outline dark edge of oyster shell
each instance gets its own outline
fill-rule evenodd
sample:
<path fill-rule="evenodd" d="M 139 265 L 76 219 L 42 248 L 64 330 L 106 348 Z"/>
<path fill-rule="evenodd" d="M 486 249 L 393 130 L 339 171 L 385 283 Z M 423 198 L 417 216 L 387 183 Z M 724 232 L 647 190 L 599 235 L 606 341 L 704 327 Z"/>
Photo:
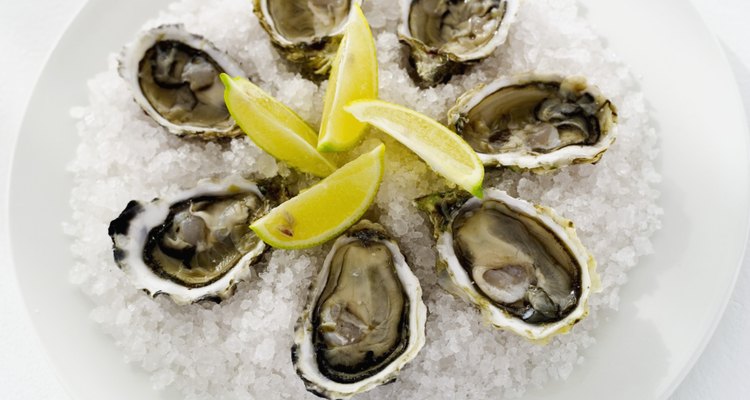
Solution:
<path fill-rule="evenodd" d="M 464 191 L 457 190 L 453 191 L 443 192 L 428 195 L 415 199 L 414 204 L 418 209 L 428 214 L 428 216 L 434 228 L 433 234 L 435 238 L 438 238 L 442 232 L 448 230 L 450 222 L 458 211 L 472 196 Z"/>

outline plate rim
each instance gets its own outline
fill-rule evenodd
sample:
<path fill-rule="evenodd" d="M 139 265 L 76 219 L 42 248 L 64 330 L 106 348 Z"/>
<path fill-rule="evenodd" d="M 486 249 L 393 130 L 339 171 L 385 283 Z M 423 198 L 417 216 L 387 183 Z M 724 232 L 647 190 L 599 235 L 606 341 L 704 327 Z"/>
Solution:
<path fill-rule="evenodd" d="M 703 355 L 725 315 L 732 297 L 737 288 L 737 283 L 745 262 L 750 255 L 750 211 L 745 218 L 744 244 L 741 256 L 734 270 L 733 276 L 720 306 L 719 312 L 714 317 L 709 328 L 705 332 L 692 356 L 677 375 L 674 381 L 667 388 L 662 398 L 666 399 L 670 397 L 684 381 Z M 733 83 L 732 88 L 732 95 L 735 99 L 735 104 L 739 106 L 739 114 L 745 117 L 741 133 L 746 137 L 750 137 L 750 116 L 742 106 L 744 101 L 737 79 L 721 40 L 697 8 L 693 0 L 690 0 L 687 5 L 691 12 L 700 22 L 711 39 L 712 45 L 720 54 L 722 65 L 727 75 L 731 77 Z M 745 168 L 750 177 L 750 142 L 747 142 L 745 152 Z M 746 210 L 750 210 L 750 204 L 746 204 Z"/>

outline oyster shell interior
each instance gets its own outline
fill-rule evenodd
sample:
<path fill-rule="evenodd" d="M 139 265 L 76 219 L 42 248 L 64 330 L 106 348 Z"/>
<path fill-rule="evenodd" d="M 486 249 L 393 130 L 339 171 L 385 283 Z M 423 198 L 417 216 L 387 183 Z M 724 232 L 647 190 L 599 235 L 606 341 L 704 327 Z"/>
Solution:
<path fill-rule="evenodd" d="M 513 23 L 519 6 L 518 0 L 401 0 L 401 20 L 398 30 L 399 39 L 410 47 L 409 63 L 413 68 L 412 75 L 419 86 L 431 86 L 448 81 L 452 75 L 464 72 L 467 66 L 491 55 L 495 49 L 506 41 L 510 27 Z"/>
<path fill-rule="evenodd" d="M 328 279 L 325 287 L 318 300 L 312 323 L 316 333 L 313 344 L 318 350 L 318 362 L 321 373 L 335 381 L 346 383 L 358 381 L 373 375 L 380 371 L 404 351 L 407 342 L 402 339 L 408 336 L 408 318 L 409 304 L 393 264 L 391 251 L 384 244 L 353 241 L 339 248 L 332 260 Z"/>
<path fill-rule="evenodd" d="M 433 225 L 438 257 L 435 268 L 439 283 L 445 290 L 474 305 L 481 311 L 486 321 L 498 328 L 510 330 L 530 340 L 545 342 L 555 335 L 567 332 L 588 313 L 588 300 L 592 292 L 599 289 L 599 280 L 595 261 L 578 237 L 573 223 L 555 213 L 552 209 L 515 198 L 500 190 L 487 189 L 483 199 L 471 197 L 464 192 L 456 191 L 428 195 L 415 200 L 416 207 L 427 213 Z"/>
<path fill-rule="evenodd" d="M 548 228 L 528 216 L 514 212 L 501 202 L 488 200 L 477 207 L 460 213 L 453 222 L 454 250 L 461 265 L 472 278 L 477 289 L 498 306 L 528 323 L 547 323 L 561 320 L 574 309 L 581 292 L 581 280 L 578 268 L 570 251 Z"/>
<path fill-rule="evenodd" d="M 244 72 L 238 63 L 205 38 L 187 31 L 182 24 L 165 24 L 140 33 L 136 39 L 124 48 L 119 58 L 118 72 L 129 86 L 134 99 L 149 117 L 173 134 L 209 140 L 221 137 L 234 137 L 243 133 L 229 114 L 223 100 L 224 88 L 219 77 L 222 72 L 235 76 L 245 76 Z"/>
<path fill-rule="evenodd" d="M 462 126 L 461 135 L 477 152 L 492 153 L 515 151 L 521 151 L 545 154 L 571 145 L 593 145 L 599 141 L 601 130 L 598 115 L 601 109 L 606 106 L 598 103 L 593 95 L 587 92 L 577 92 L 562 86 L 560 82 L 532 82 L 520 85 L 507 86 L 487 96 L 467 113 L 466 118 L 467 124 Z"/>
<path fill-rule="evenodd" d="M 303 73 L 311 78 L 319 78 L 328 74 L 342 38 L 344 29 L 350 15 L 354 10 L 354 4 L 361 4 L 362 0 L 253 0 L 253 11 L 258 18 L 261 25 L 268 34 L 273 44 L 287 60 L 300 66 Z"/>
<path fill-rule="evenodd" d="M 225 71 L 208 55 L 202 51 L 175 40 L 163 40 L 157 42 L 147 50 L 139 64 L 138 81 L 142 93 L 159 114 L 172 123 L 178 125 L 189 124 L 196 127 L 231 128 L 234 124 L 224 103 L 223 95 L 224 88 L 219 79 L 219 74 Z"/>
<path fill-rule="evenodd" d="M 199 287 L 213 282 L 225 275 L 247 253 L 259 245 L 260 240 L 248 226 L 266 211 L 262 201 L 256 193 L 250 192 L 226 196 L 207 196 L 189 199 L 172 205 L 165 223 L 152 229 L 143 252 L 144 261 L 159 275 L 187 287 Z"/>
<path fill-rule="evenodd" d="M 472 53 L 489 43 L 496 34 L 507 9 L 507 3 L 500 0 L 478 0 L 472 1 L 440 0 L 414 0 L 411 4 L 408 20 L 411 35 L 428 46 L 446 52 L 461 56 Z"/>
<path fill-rule="evenodd" d="M 323 397 L 340 399 L 347 398 L 395 380 L 400 370 L 415 357 L 425 342 L 426 307 L 422 300 L 422 291 L 418 280 L 409 267 L 397 244 L 380 225 L 363 219 L 337 239 L 312 284 L 308 301 L 295 329 L 295 340 L 291 352 L 295 369 L 309 391 Z"/>
<path fill-rule="evenodd" d="M 219 181 L 208 179 L 200 180 L 195 187 L 149 202 L 131 201 L 116 219 L 110 223 L 108 232 L 112 240 L 114 260 L 135 286 L 153 296 L 165 294 L 178 304 L 188 304 L 208 299 L 218 301 L 232 295 L 238 282 L 251 276 L 255 265 L 268 247 L 248 227 L 257 219 L 264 215 L 284 196 L 279 179 L 264 180 L 257 183 L 236 175 L 231 175 Z"/>
<path fill-rule="evenodd" d="M 331 35 L 342 30 L 344 25 L 348 18 L 352 2 L 348 0 L 267 0 L 268 11 L 279 34 L 291 42 L 310 42 L 316 39 Z"/>

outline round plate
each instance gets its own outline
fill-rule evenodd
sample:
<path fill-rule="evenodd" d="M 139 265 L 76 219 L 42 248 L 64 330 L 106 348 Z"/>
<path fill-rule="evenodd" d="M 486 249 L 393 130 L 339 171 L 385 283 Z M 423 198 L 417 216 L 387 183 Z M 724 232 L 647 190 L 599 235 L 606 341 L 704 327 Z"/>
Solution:
<path fill-rule="evenodd" d="M 740 265 L 748 229 L 748 134 L 739 96 L 728 65 L 715 41 L 689 3 L 679 0 L 649 1 L 583 0 L 585 14 L 607 40 L 610 47 L 641 76 L 642 87 L 659 130 L 662 150 L 657 169 L 663 174 L 661 204 L 664 208 L 663 229 L 654 236 L 655 255 L 643 259 L 621 291 L 620 311 L 604 315 L 595 334 L 598 342 L 583 353 L 585 360 L 565 382 L 555 382 L 529 392 L 525 399 L 549 398 L 553 392 L 556 399 L 630 399 L 667 397 L 695 362 L 717 324 L 731 292 Z M 13 164 L 9 205 L 11 244 L 21 289 L 38 333 L 70 394 L 77 399 L 133 399 L 180 398 L 175 391 L 153 392 L 145 372 L 125 364 L 116 344 L 87 317 L 93 306 L 76 287 L 68 283 L 67 274 L 74 262 L 60 224 L 72 215 L 68 203 L 73 180 L 64 167 L 74 156 L 78 137 L 68 109 L 87 103 L 86 80 L 106 68 L 107 55 L 133 39 L 140 26 L 168 4 L 167 0 L 137 0 L 125 2 L 91 0 L 72 23 L 48 61 L 34 92 L 19 136 Z"/>

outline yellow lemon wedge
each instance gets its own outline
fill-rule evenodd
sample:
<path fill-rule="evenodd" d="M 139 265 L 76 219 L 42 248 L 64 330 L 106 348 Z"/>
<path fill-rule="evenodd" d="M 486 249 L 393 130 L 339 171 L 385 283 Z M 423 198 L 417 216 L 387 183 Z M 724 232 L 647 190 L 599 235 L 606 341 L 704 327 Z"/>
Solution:
<path fill-rule="evenodd" d="M 298 249 L 316 246 L 337 236 L 359 220 L 372 203 L 378 191 L 383 176 L 385 145 L 381 145 L 346 164 L 318 183 L 277 207 L 263 217 L 253 223 L 250 227 L 263 241 L 274 247 L 286 249 Z"/>
<path fill-rule="evenodd" d="M 313 129 L 298 115 L 292 110 L 246 79 L 241 77 L 232 78 L 222 72 L 220 78 L 225 85 L 224 100 L 231 115 L 240 127 L 257 146 L 276 158 L 302 171 L 321 177 L 329 176 L 337 168 L 333 164 L 316 150 L 317 138 Z"/>
<path fill-rule="evenodd" d="M 484 174 L 484 167 L 477 154 L 461 137 L 438 122 L 420 113 L 402 106 L 379 100 L 360 100 L 351 103 L 344 108 L 359 120 L 371 124 L 389 135 L 410 149 L 425 161 L 434 171 L 477 197 L 481 198 L 483 194 L 482 189 Z"/>
<path fill-rule="evenodd" d="M 355 11 L 350 18 L 345 29 L 343 38 L 333 62 L 328 84 L 325 95 L 324 108 L 317 149 L 322 152 L 340 152 L 350 149 L 356 145 L 363 134 L 366 124 L 360 122 L 344 111 L 343 107 L 352 101 L 360 99 L 375 99 L 378 95 L 378 67 L 374 40 L 370 28 L 360 7 L 355 4 Z"/>

